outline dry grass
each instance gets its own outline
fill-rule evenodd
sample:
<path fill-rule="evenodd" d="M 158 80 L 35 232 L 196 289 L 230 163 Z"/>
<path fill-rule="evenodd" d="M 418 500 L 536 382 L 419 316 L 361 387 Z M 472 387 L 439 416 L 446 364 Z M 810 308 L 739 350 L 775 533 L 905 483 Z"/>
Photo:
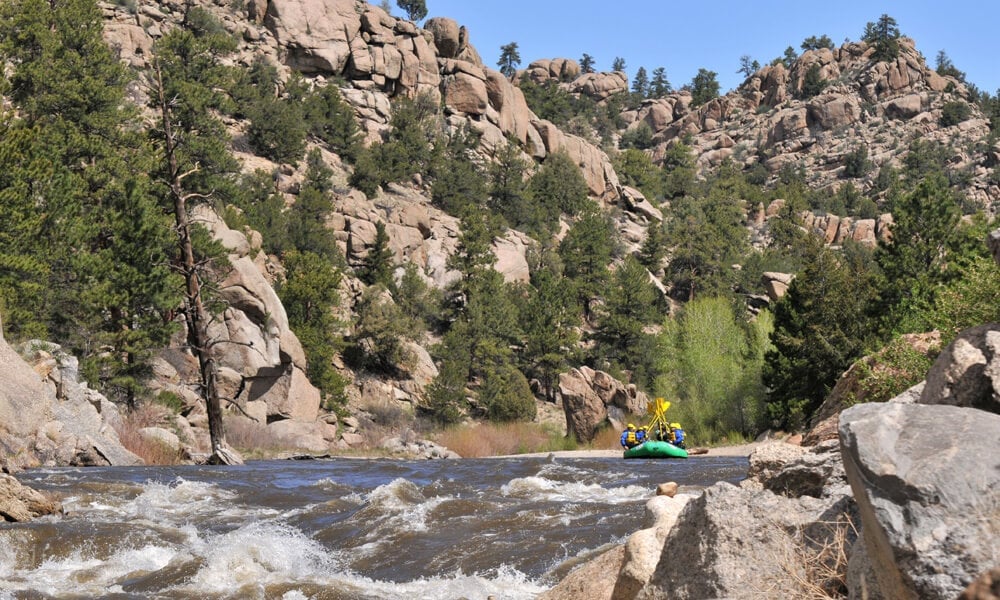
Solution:
<path fill-rule="evenodd" d="M 575 443 L 570 439 L 565 438 L 561 433 L 537 424 L 527 423 L 482 423 L 471 426 L 463 426 L 447 429 L 433 436 L 434 441 L 456 452 L 463 457 L 470 458 L 575 449 Z"/>
<path fill-rule="evenodd" d="M 246 458 L 262 458 L 270 456 L 286 448 L 287 444 L 285 444 L 269 430 L 265 424 L 259 423 L 247 418 L 225 418 L 226 442 L 241 453 Z"/>
<path fill-rule="evenodd" d="M 170 411 L 158 404 L 146 402 L 126 412 L 122 416 L 121 424 L 116 428 L 120 441 L 124 447 L 141 458 L 148 465 L 169 465 L 182 463 L 183 458 L 182 453 L 160 442 L 142 437 L 139 432 L 146 427 L 162 427 L 170 430 Z"/>
<path fill-rule="evenodd" d="M 780 560 L 781 568 L 788 577 L 787 588 L 768 591 L 770 593 L 786 594 L 804 600 L 827 600 L 847 598 L 847 576 L 848 552 L 851 545 L 857 538 L 857 531 L 850 517 L 843 513 L 837 520 L 817 523 L 811 526 L 812 535 L 800 529 L 797 534 L 798 544 L 788 548 Z"/>

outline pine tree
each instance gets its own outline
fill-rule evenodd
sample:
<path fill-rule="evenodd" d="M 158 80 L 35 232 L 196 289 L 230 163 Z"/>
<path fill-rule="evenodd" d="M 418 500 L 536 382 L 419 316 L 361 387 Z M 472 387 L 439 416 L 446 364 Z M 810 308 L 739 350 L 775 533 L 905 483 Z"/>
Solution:
<path fill-rule="evenodd" d="M 380 284 L 386 289 L 393 289 L 394 253 L 388 244 L 389 240 L 384 223 L 379 220 L 376 224 L 376 235 L 372 245 L 365 256 L 358 276 L 368 285 Z"/>
<path fill-rule="evenodd" d="M 0 229 L 0 261 L 14 267 L 0 281 L 9 291 L 7 306 L 24 332 L 53 336 L 82 358 L 82 367 L 89 380 L 112 398 L 132 404 L 141 393 L 153 349 L 164 344 L 171 328 L 164 316 L 178 301 L 174 278 L 168 268 L 169 229 L 150 191 L 151 154 L 138 133 L 138 116 L 125 103 L 125 86 L 130 77 L 103 40 L 103 18 L 94 1 L 72 0 L 55 3 L 22 0 L 4 4 L 0 10 L 0 53 L 13 65 L 9 81 L 9 98 L 19 107 L 20 119 L 7 119 L 8 131 L 0 143 L 5 217 Z"/>
<path fill-rule="evenodd" d="M 650 82 L 649 97 L 656 98 L 662 98 L 669 94 L 672 90 L 671 85 L 667 78 L 665 68 L 661 66 L 656 68 L 652 73 L 652 78 Z"/>
<path fill-rule="evenodd" d="M 612 224 L 606 215 L 602 214 L 597 206 L 591 203 L 571 227 L 559 245 L 559 255 L 563 261 L 565 276 L 572 281 L 578 305 L 582 308 L 585 318 L 590 318 L 594 302 L 603 295 L 609 276 L 608 267 L 615 244 Z"/>
<path fill-rule="evenodd" d="M 649 94 L 649 82 L 647 73 L 644 67 L 640 66 L 637 71 L 632 84 L 632 94 L 641 99 L 645 99 Z"/>
<path fill-rule="evenodd" d="M 509 78 L 513 77 L 516 72 L 517 67 L 521 62 L 521 58 L 518 49 L 518 45 L 515 41 L 511 43 L 501 46 L 501 54 L 497 64 L 501 73 Z"/>

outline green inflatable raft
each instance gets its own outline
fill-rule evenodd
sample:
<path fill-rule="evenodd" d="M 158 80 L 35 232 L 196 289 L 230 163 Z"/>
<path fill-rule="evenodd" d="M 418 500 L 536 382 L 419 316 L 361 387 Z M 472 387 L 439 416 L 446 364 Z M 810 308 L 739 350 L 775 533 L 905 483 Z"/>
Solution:
<path fill-rule="evenodd" d="M 634 458 L 687 458 L 688 454 L 686 450 L 664 441 L 650 440 L 631 448 L 625 450 L 623 455 L 625 459 Z"/>

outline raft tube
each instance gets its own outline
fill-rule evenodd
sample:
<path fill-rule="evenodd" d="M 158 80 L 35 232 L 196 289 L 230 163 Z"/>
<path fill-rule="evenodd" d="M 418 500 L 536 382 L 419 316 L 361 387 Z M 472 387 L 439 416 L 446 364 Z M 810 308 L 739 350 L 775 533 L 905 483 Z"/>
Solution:
<path fill-rule="evenodd" d="M 678 447 L 668 442 L 662 441 L 651 440 L 624 451 L 623 456 L 625 459 L 634 458 L 687 458 L 688 454 L 686 450 Z"/>

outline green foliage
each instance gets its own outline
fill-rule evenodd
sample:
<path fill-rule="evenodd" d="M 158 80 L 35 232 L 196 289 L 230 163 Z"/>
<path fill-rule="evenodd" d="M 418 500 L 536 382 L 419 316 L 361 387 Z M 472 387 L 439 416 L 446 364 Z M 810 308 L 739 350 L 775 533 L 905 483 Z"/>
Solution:
<path fill-rule="evenodd" d="M 592 73 L 595 71 L 594 66 L 595 62 L 594 57 L 585 52 L 579 60 L 580 69 L 582 74 Z"/>
<path fill-rule="evenodd" d="M 948 102 L 942 107 L 942 114 L 940 118 L 940 123 L 942 127 L 949 127 L 960 123 L 968 119 L 971 115 L 972 111 L 968 103 L 960 100 Z"/>
<path fill-rule="evenodd" d="M 544 222 L 550 229 L 561 214 L 576 216 L 588 203 L 588 187 L 580 169 L 565 152 L 556 152 L 548 155 L 541 167 L 529 180 L 527 190 L 528 195 L 544 214 Z"/>
<path fill-rule="evenodd" d="M 640 66 L 637 71 L 632 84 L 632 94 L 641 100 L 649 96 L 650 84 L 647 72 L 645 68 Z"/>
<path fill-rule="evenodd" d="M 449 136 L 438 164 L 430 171 L 434 181 L 431 186 L 431 196 L 433 203 L 452 215 L 460 215 L 468 208 L 482 208 L 487 202 L 487 182 L 477 163 L 473 161 L 472 149 L 478 144 L 478 137 L 466 128 Z"/>
<path fill-rule="evenodd" d="M 328 405 L 343 403 L 346 399 L 344 395 L 345 379 L 333 368 L 332 359 L 343 346 L 340 336 L 335 333 L 338 325 L 331 309 L 339 302 L 338 289 L 342 275 L 327 258 L 307 251 L 303 252 L 292 250 L 284 256 L 286 279 L 276 289 L 288 316 L 289 324 L 302 344 L 307 356 L 307 374 L 311 382 L 319 388 Z"/>
<path fill-rule="evenodd" d="M 655 199 L 663 197 L 665 175 L 663 170 L 654 164 L 649 154 L 634 148 L 628 148 L 613 157 L 612 162 L 622 184 L 634 187 L 640 190 L 647 199 Z"/>
<path fill-rule="evenodd" d="M 867 147 L 863 145 L 847 153 L 844 157 L 844 177 L 849 178 L 857 178 L 862 177 L 869 173 L 873 168 L 873 164 L 869 160 Z"/>
<path fill-rule="evenodd" d="M 579 321 L 579 313 L 575 308 L 572 285 L 551 267 L 545 266 L 532 271 L 532 284 L 516 297 L 520 302 L 521 323 L 524 333 L 522 349 L 518 354 L 522 370 L 529 376 L 540 381 L 546 399 L 553 402 L 556 398 L 558 375 L 567 368 L 570 357 L 578 339 L 575 328 Z"/>
<path fill-rule="evenodd" d="M 676 198 L 693 192 L 696 179 L 695 158 L 692 148 L 682 142 L 676 142 L 668 146 L 662 163 L 665 174 L 664 189 L 664 194 L 667 199 Z"/>
<path fill-rule="evenodd" d="M 396 296 L 398 305 L 419 334 L 420 329 L 437 328 L 440 324 L 440 308 L 443 299 L 439 288 L 429 285 L 420 272 L 416 264 L 408 261 L 404 266 L 404 270 L 399 282 Z"/>
<path fill-rule="evenodd" d="M 350 181 L 351 185 L 361 190 L 368 196 L 374 195 L 378 187 L 393 182 L 401 182 L 418 173 L 428 172 L 433 155 L 433 142 L 438 134 L 436 119 L 439 109 L 430 94 L 422 94 L 413 99 L 402 98 L 396 101 L 391 122 L 391 129 L 385 142 L 375 144 L 359 153 Z"/>
<path fill-rule="evenodd" d="M 745 78 L 750 76 L 760 69 L 760 65 L 758 61 L 754 60 L 748 55 L 742 55 L 740 58 L 740 67 L 737 72 L 743 74 Z"/>
<path fill-rule="evenodd" d="M 667 236 L 673 250 L 667 276 L 671 286 L 671 294 L 676 298 L 690 301 L 698 294 L 727 295 L 736 277 L 730 265 L 739 263 L 749 249 L 749 235 L 744 225 L 744 207 L 740 198 L 752 198 L 749 187 L 738 171 L 719 172 L 704 196 L 685 196 L 674 201 L 672 213 L 667 223 Z"/>
<path fill-rule="evenodd" d="M 953 77 L 962 82 L 966 82 L 966 74 L 955 67 L 955 66 L 944 50 L 940 50 L 936 57 L 936 72 L 940 75 Z"/>
<path fill-rule="evenodd" d="M 361 150 L 361 132 L 352 108 L 343 100 L 337 87 L 330 83 L 310 93 L 305 96 L 305 119 L 308 124 L 310 134 L 323 141 L 333 151 L 349 162 L 353 162 Z"/>
<path fill-rule="evenodd" d="M 405 11 L 409 19 L 416 22 L 421 20 L 427 16 L 428 12 L 425 0 L 396 0 L 397 6 Z"/>
<path fill-rule="evenodd" d="M 887 62 L 896 59 L 899 54 L 899 39 L 901 35 L 896 20 L 884 13 L 877 22 L 867 22 L 862 40 L 872 46 L 874 50 L 872 57 L 875 61 Z"/>
<path fill-rule="evenodd" d="M 617 369 L 632 369 L 634 373 L 633 381 L 645 388 L 652 378 L 649 349 L 644 328 L 660 318 L 658 307 L 661 303 L 658 291 L 652 286 L 647 269 L 633 256 L 629 254 L 615 271 L 604 297 L 594 338 L 597 343 L 593 353 Z"/>
<path fill-rule="evenodd" d="M 720 85 L 717 80 L 717 73 L 701 67 L 691 82 L 691 87 L 692 99 L 691 106 L 694 107 L 700 106 L 719 96 Z"/>
<path fill-rule="evenodd" d="M 492 421 L 498 422 L 529 421 L 535 418 L 537 408 L 527 380 L 521 372 L 509 364 L 503 364 L 499 368 L 489 370 L 484 374 L 482 383 L 479 393 L 479 400 L 486 408 L 488 418 Z"/>
<path fill-rule="evenodd" d="M 591 314 L 592 305 L 597 298 L 603 295 L 609 276 L 608 266 L 615 246 L 615 238 L 613 225 L 608 217 L 602 213 L 596 205 L 590 205 L 571 227 L 559 245 L 559 255 L 564 265 L 564 274 L 571 281 L 577 302 L 588 319 Z"/>
<path fill-rule="evenodd" d="M 256 153 L 275 162 L 295 164 L 305 153 L 307 128 L 302 103 L 268 96 L 259 99 L 248 109 L 249 124 L 247 131 L 247 138 Z"/>
<path fill-rule="evenodd" d="M 626 63 L 624 59 L 620 57 L 615 57 L 612 63 L 612 71 L 619 72 L 624 72 L 626 68 Z"/>
<path fill-rule="evenodd" d="M 801 91 L 801 97 L 806 99 L 811 98 L 821 93 L 826 86 L 828 82 L 822 78 L 820 63 L 814 63 L 808 69 L 803 79 Z"/>
<path fill-rule="evenodd" d="M 771 338 L 774 347 L 767 354 L 763 380 L 769 389 L 768 409 L 774 425 L 798 429 L 804 426 L 829 392 L 841 374 L 862 354 L 875 330 L 867 312 L 877 295 L 876 279 L 877 267 L 873 263 L 869 251 L 857 245 L 847 245 L 844 252 L 838 254 L 824 247 L 819 239 L 810 238 L 806 247 L 805 268 L 797 276 L 786 295 L 775 307 L 775 328 Z"/>
<path fill-rule="evenodd" d="M 184 19 L 184 27 L 199 38 L 222 37 L 226 37 L 229 35 L 221 21 L 205 8 L 201 6 L 192 6 L 186 11 Z"/>
<path fill-rule="evenodd" d="M 261 233 L 264 248 L 268 254 L 280 255 L 292 247 L 288 232 L 288 216 L 285 210 L 285 198 L 278 192 L 274 177 L 261 169 L 242 177 L 240 181 L 240 193 L 235 199 L 234 205 L 239 211 L 227 210 L 223 215 L 229 227 L 240 231 L 246 225 Z"/>
<path fill-rule="evenodd" d="M 497 151 L 495 158 L 488 167 L 488 195 L 486 203 L 487 209 L 502 216 L 511 227 L 520 229 L 522 224 L 527 224 L 534 220 L 531 214 L 532 208 L 527 197 L 527 188 L 525 179 L 528 167 L 528 163 L 515 143 L 509 141 Z"/>
<path fill-rule="evenodd" d="M 916 349 L 901 338 L 895 338 L 874 357 L 874 366 L 866 360 L 859 361 L 859 382 L 865 402 L 886 402 L 924 380 L 933 363 L 932 358 Z"/>
<path fill-rule="evenodd" d="M 773 326 L 769 312 L 763 312 L 752 322 L 743 321 L 745 311 L 724 298 L 705 296 L 688 303 L 676 318 L 667 320 L 660 336 L 662 353 L 658 355 L 661 375 L 654 385 L 655 395 L 676 400 L 670 410 L 670 419 L 682 422 L 689 433 L 705 443 L 718 439 L 734 431 L 751 438 L 767 426 L 764 407 L 765 391 L 761 383 L 761 374 L 768 345 L 768 336 Z"/>
<path fill-rule="evenodd" d="M 653 137 L 654 133 L 651 126 L 647 123 L 641 120 L 636 126 L 629 129 L 622 134 L 618 146 L 624 150 L 631 149 L 645 150 L 653 147 L 655 144 Z"/>
<path fill-rule="evenodd" d="M 833 50 L 835 46 L 831 39 L 825 34 L 818 37 L 814 36 L 811 36 L 805 39 L 800 46 L 803 51 L 826 49 Z"/>
<path fill-rule="evenodd" d="M 942 344 L 948 344 L 960 331 L 985 323 L 1000 322 L 1000 270 L 992 257 L 982 254 L 973 257 L 956 278 L 938 289 L 924 319 L 928 324 L 942 333 Z"/>
<path fill-rule="evenodd" d="M 408 332 L 412 330 L 411 323 L 405 318 L 401 310 L 381 285 L 375 285 L 366 289 L 355 308 L 356 316 L 354 327 L 353 339 L 359 354 L 359 366 L 366 369 L 387 373 L 393 373 L 412 364 L 413 358 L 407 351 L 404 342 Z"/>
<path fill-rule="evenodd" d="M 359 270 L 359 278 L 369 285 L 380 284 L 386 289 L 393 289 L 394 253 L 388 244 L 389 240 L 384 223 L 379 221 L 375 223 L 376 235 L 372 245 L 365 256 Z"/>
<path fill-rule="evenodd" d="M 511 43 L 501 46 L 501 53 L 497 65 L 501 73 L 510 78 L 516 73 L 516 68 L 521 62 L 521 58 L 518 49 L 518 45 L 515 41 Z"/>
<path fill-rule="evenodd" d="M 3 93 L 17 108 L 17 114 L 0 113 L 0 196 L 4 215 L 0 222 L 0 306 L 10 338 L 51 336 L 81 359 L 81 367 L 93 384 L 113 400 L 134 403 L 141 394 L 153 349 L 166 343 L 173 326 L 164 316 L 180 302 L 176 279 L 169 267 L 172 232 L 152 193 L 149 175 L 155 160 L 140 134 L 137 113 L 125 103 L 125 88 L 130 76 L 104 42 L 101 10 L 91 0 L 69 0 L 57 3 L 21 0 L 0 4 L 0 57 L 7 66 Z"/>
<path fill-rule="evenodd" d="M 307 158 L 308 167 L 305 180 L 294 203 L 287 213 L 287 234 L 290 245 L 298 251 L 311 253 L 322 257 L 332 264 L 342 259 L 333 231 L 326 226 L 326 221 L 333 208 L 333 201 L 330 192 L 332 171 L 323 163 L 321 154 L 318 149 L 313 149 Z"/>
<path fill-rule="evenodd" d="M 946 183 L 941 175 L 931 175 L 920 183 L 914 191 L 905 195 L 893 207 L 892 243 L 880 245 L 876 253 L 876 259 L 884 275 L 878 300 L 872 307 L 881 324 L 880 330 L 886 334 L 893 332 L 906 333 L 899 328 L 907 323 L 906 329 L 918 326 L 911 321 L 921 313 L 920 307 L 932 302 L 938 285 L 950 279 L 956 267 L 952 255 L 961 239 L 959 227 L 960 212 L 948 192 Z"/>
<path fill-rule="evenodd" d="M 672 88 L 666 73 L 665 68 L 661 66 L 653 70 L 649 88 L 648 97 L 653 98 L 661 98 L 665 97 L 672 92 Z"/>

